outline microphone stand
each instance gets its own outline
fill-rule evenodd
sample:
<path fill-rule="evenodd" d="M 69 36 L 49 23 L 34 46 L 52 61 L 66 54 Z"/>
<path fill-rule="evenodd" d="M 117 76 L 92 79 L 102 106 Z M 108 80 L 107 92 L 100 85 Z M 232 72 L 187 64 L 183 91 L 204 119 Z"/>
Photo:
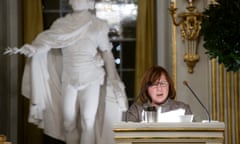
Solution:
<path fill-rule="evenodd" d="M 184 82 L 183 80 L 183 84 L 188 87 L 188 88 L 192 93 L 201 105 L 203 107 L 207 114 L 208 118 L 208 122 L 210 123 L 211 122 L 211 118 L 209 112 L 206 107 L 205 107 L 201 101 L 192 89 L 185 80 Z"/>

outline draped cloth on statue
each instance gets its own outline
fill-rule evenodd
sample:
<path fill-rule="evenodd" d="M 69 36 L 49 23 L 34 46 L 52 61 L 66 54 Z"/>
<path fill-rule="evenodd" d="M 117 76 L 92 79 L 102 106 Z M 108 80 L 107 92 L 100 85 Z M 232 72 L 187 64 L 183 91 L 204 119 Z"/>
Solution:
<path fill-rule="evenodd" d="M 33 56 L 31 60 L 28 60 L 25 66 L 22 84 L 22 94 L 26 97 L 30 99 L 29 122 L 35 124 L 40 128 L 44 129 L 44 133 L 52 137 L 62 140 L 64 140 L 62 111 L 61 92 L 61 85 L 60 78 L 57 71 L 54 66 L 54 61 L 51 61 L 51 57 L 52 57 L 50 53 L 42 53 Z"/>
<path fill-rule="evenodd" d="M 61 94 L 62 84 L 61 86 L 62 78 L 62 61 L 63 57 L 60 49 L 51 49 L 54 48 L 62 48 L 70 46 L 84 37 L 84 34 L 93 21 L 93 18 L 90 13 L 86 12 L 82 13 L 77 13 L 69 14 L 64 17 L 59 19 L 54 22 L 50 29 L 39 34 L 32 44 L 36 48 L 38 52 L 32 56 L 32 58 L 28 60 L 25 66 L 22 84 L 22 94 L 26 97 L 30 99 L 31 105 L 30 104 L 29 122 L 37 125 L 44 130 L 44 133 L 52 137 L 63 141 L 64 139 L 62 107 L 63 107 Z M 106 133 L 111 133 L 111 124 L 114 122 L 121 121 L 122 110 L 123 111 L 127 110 L 128 105 L 123 83 L 119 80 L 112 82 L 110 86 L 107 79 L 102 87 L 101 97 L 96 121 L 96 127 L 100 134 L 106 129 Z M 116 107 L 111 108 L 112 113 L 119 115 L 116 117 L 110 117 L 105 111 L 105 104 L 111 104 Z M 102 44 L 103 48 L 102 51 L 109 50 L 110 46 Z M 102 59 L 96 59 L 96 63 L 101 63 Z M 110 122 L 108 125 L 104 122 L 107 118 Z M 100 139 L 103 135 L 98 135 Z M 101 80 L 105 80 L 103 76 Z"/>

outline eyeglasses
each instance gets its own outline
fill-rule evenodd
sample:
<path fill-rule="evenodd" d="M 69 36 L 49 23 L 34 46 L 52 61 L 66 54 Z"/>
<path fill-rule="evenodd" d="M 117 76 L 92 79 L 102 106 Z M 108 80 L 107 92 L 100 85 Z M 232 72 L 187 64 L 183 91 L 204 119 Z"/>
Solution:
<path fill-rule="evenodd" d="M 166 81 L 162 81 L 160 82 L 156 82 L 150 85 L 150 87 L 155 88 L 159 87 L 157 86 L 163 87 L 167 87 L 168 86 L 168 82 Z"/>

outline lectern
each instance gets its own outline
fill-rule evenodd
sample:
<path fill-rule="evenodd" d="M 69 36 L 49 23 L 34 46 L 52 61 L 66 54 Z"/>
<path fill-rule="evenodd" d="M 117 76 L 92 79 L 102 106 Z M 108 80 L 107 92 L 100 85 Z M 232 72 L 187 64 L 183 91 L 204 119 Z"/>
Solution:
<path fill-rule="evenodd" d="M 224 136 L 225 126 L 223 122 L 212 122 L 208 123 L 194 122 L 172 123 L 174 122 L 167 123 L 163 122 L 159 123 L 144 123 L 122 122 L 118 122 L 120 123 L 115 123 L 113 127 L 114 135 L 115 140 L 116 144 L 180 144 L 224 144 Z"/>

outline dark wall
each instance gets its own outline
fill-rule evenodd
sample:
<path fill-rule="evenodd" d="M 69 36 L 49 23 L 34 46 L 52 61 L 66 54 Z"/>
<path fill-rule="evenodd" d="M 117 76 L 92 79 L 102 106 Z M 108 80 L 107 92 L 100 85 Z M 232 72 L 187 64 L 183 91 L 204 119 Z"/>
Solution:
<path fill-rule="evenodd" d="M 2 53 L 7 44 L 6 45 L 7 40 L 6 29 L 7 29 L 6 18 L 6 9 L 5 5 L 6 5 L 5 1 L 1 0 L 0 3 L 0 115 L 1 113 L 0 120 L 0 134 L 2 134 L 9 135 L 10 131 L 9 130 L 9 110 L 10 112 L 8 93 L 9 86 L 8 75 L 8 70 L 7 66 L 8 62 L 9 62 L 8 57 L 4 56 Z"/>
<path fill-rule="evenodd" d="M 20 10 L 21 8 L 21 0 L 0 0 L 0 134 L 7 135 L 7 140 L 12 142 L 14 144 L 18 144 L 19 132 L 19 121 L 22 116 L 19 116 L 19 112 L 21 104 L 19 103 L 20 91 L 20 81 L 22 70 L 23 57 L 14 55 L 11 56 L 3 54 L 4 50 L 9 46 L 18 46 L 21 41 L 19 40 L 21 37 L 21 32 L 19 31 L 21 28 L 21 22 L 20 18 L 21 14 Z"/>

